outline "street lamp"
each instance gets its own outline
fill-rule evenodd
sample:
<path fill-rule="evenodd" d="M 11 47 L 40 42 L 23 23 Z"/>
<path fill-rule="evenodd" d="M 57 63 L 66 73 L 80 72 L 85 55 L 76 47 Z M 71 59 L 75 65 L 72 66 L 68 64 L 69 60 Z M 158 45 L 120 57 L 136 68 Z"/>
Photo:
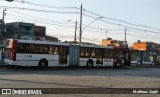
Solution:
<path fill-rule="evenodd" d="M 74 42 L 76 42 L 76 38 L 77 26 L 77 21 L 76 19 L 75 26 L 75 31 Z M 69 20 L 67 21 L 71 21 L 73 20 Z"/>
<path fill-rule="evenodd" d="M 84 27 L 82 31 L 84 30 L 97 20 L 101 18 L 102 18 L 104 17 L 99 17 L 97 18 L 86 26 L 87 27 Z"/>
<path fill-rule="evenodd" d="M 101 18 L 102 18 L 104 17 L 99 17 L 97 18 L 90 23 L 85 27 L 84 27 L 82 31 L 81 29 L 79 40 L 79 44 L 81 44 L 82 32 L 83 31 L 93 23 L 97 20 Z"/>

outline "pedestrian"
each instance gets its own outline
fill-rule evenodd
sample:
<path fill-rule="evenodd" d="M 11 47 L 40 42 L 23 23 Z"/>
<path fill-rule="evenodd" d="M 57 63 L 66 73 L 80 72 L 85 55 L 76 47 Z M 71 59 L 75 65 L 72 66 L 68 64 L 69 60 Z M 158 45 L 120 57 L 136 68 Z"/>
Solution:
<path fill-rule="evenodd" d="M 4 62 L 4 52 L 2 52 L 1 55 L 1 63 L 3 66 Z"/>

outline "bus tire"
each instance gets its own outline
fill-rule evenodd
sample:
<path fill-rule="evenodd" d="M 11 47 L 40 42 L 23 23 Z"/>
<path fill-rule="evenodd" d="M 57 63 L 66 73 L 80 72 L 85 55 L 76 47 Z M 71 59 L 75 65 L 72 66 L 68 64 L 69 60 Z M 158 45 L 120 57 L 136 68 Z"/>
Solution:
<path fill-rule="evenodd" d="M 45 59 L 41 59 L 39 62 L 39 66 L 40 68 L 44 68 L 48 67 L 48 61 Z"/>
<path fill-rule="evenodd" d="M 93 59 L 92 61 L 91 59 L 87 61 L 87 67 L 89 68 L 93 67 L 94 63 L 93 65 Z"/>
<path fill-rule="evenodd" d="M 140 61 L 137 61 L 137 66 L 139 66 L 141 64 Z"/>
<path fill-rule="evenodd" d="M 118 62 L 116 65 L 116 67 L 119 67 L 117 68 L 121 67 L 121 63 Z"/>

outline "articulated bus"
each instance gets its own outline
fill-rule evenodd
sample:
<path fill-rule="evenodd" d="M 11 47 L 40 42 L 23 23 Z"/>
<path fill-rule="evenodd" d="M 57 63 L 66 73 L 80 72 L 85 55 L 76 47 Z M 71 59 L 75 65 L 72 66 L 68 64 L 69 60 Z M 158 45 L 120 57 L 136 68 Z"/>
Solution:
<path fill-rule="evenodd" d="M 126 48 L 114 47 L 108 46 L 88 45 L 83 45 L 66 43 L 58 42 L 37 41 L 31 40 L 24 40 L 8 39 L 5 51 L 5 57 L 4 62 L 9 65 L 26 66 L 36 66 L 44 68 L 46 67 L 63 66 L 84 66 L 88 67 L 101 66 L 117 67 L 126 66 L 131 66 L 130 49 Z"/>

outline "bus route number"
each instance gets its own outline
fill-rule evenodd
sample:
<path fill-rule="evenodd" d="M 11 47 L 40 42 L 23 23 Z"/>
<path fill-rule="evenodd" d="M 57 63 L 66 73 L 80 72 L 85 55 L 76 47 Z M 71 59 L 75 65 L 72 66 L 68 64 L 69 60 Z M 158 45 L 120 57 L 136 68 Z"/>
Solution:
<path fill-rule="evenodd" d="M 25 57 L 30 58 L 32 58 L 32 55 L 25 55 Z"/>

